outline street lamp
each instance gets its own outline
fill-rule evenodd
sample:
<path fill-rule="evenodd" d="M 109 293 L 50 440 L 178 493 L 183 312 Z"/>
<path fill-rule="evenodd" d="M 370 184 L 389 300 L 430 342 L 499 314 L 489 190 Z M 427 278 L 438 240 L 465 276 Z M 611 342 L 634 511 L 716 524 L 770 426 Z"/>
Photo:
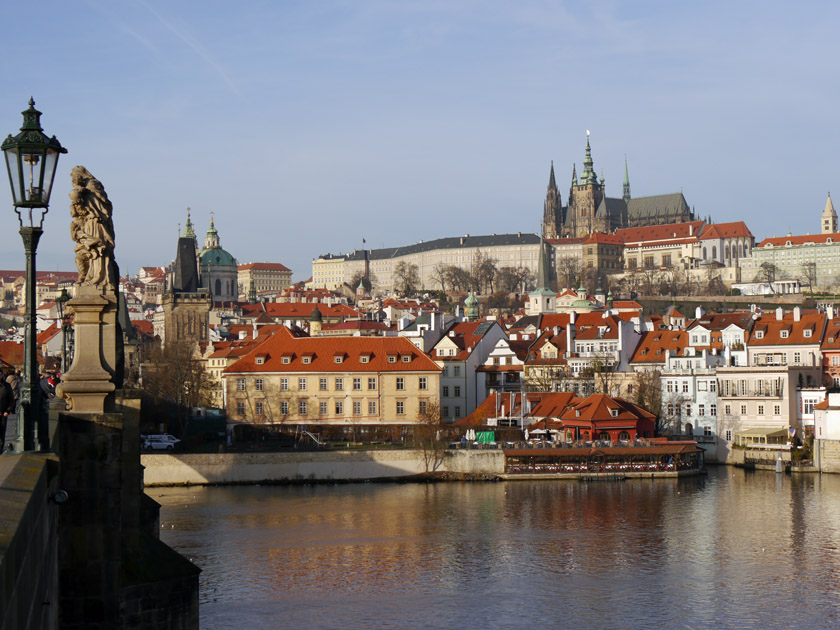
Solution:
<path fill-rule="evenodd" d="M 65 305 L 71 298 L 66 288 L 62 288 L 61 294 L 55 301 L 58 309 L 58 313 L 61 323 L 62 345 L 62 352 L 61 369 L 62 375 L 67 371 L 67 350 L 66 335 L 68 327 L 65 320 Z"/>
<path fill-rule="evenodd" d="M 43 220 L 47 212 L 59 154 L 67 152 L 55 137 L 50 138 L 45 135 L 40 124 L 41 113 L 34 106 L 34 99 L 29 99 L 29 109 L 23 111 L 23 125 L 18 136 L 9 135 L 0 147 L 4 153 L 16 213 L 18 217 L 26 256 L 25 330 L 24 353 L 24 378 L 20 395 L 20 412 L 18 417 L 16 450 L 30 451 L 35 449 L 35 427 L 37 421 L 39 446 L 42 451 L 49 450 L 48 416 L 42 409 L 38 372 L 36 337 L 36 252 L 38 243 L 43 231 Z"/>

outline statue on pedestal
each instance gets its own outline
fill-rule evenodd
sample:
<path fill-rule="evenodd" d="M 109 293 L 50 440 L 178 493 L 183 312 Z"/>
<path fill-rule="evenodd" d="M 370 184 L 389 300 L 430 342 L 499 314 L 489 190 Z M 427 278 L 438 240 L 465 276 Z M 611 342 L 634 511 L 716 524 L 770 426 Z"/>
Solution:
<path fill-rule="evenodd" d="M 70 171 L 73 188 L 70 193 L 71 203 L 71 236 L 77 244 L 75 248 L 76 264 L 79 273 L 77 284 L 84 286 L 91 286 L 101 290 L 117 291 L 119 281 L 118 273 L 114 258 L 114 246 L 115 240 L 112 216 L 113 207 L 101 183 L 84 166 L 76 166 Z"/>

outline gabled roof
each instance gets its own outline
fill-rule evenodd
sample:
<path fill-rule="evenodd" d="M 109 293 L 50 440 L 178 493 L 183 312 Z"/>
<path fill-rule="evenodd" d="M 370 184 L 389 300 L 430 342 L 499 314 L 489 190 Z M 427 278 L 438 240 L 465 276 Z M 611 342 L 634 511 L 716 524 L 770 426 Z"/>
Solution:
<path fill-rule="evenodd" d="M 652 217 L 664 215 L 689 213 L 690 209 L 682 193 L 674 193 L 641 197 L 631 198 L 627 204 L 628 214 L 632 217 Z"/>
<path fill-rule="evenodd" d="M 840 350 L 840 318 L 836 318 L 827 321 L 827 325 L 823 340 L 821 345 L 821 349 L 826 350 Z"/>
<path fill-rule="evenodd" d="M 703 226 L 698 237 L 700 240 L 725 238 L 742 237 L 752 238 L 753 236 L 746 225 L 742 220 L 734 222 L 711 224 Z"/>
<path fill-rule="evenodd" d="M 840 243 L 840 233 L 830 233 L 826 234 L 822 234 L 804 235 L 766 238 L 756 245 L 756 247 L 774 247 L 790 245 L 820 244 L 833 243 Z"/>
<path fill-rule="evenodd" d="M 559 415 L 564 424 L 577 421 L 620 421 L 655 420 L 654 414 L 622 398 L 607 396 L 603 394 L 592 394 L 585 399 L 570 405 Z"/>
<path fill-rule="evenodd" d="M 312 373 L 383 372 L 427 372 L 440 373 L 440 367 L 404 337 L 348 337 L 338 336 L 316 337 L 295 337 L 288 331 L 281 330 L 261 343 L 255 344 L 248 354 L 224 370 L 225 374 L 245 373 L 254 372 L 259 373 L 308 372 Z M 255 363 L 258 356 L 265 358 L 262 364 Z M 339 364 L 335 359 L 336 355 L 344 358 Z M 283 356 L 290 358 L 287 364 L 283 362 Z M 309 363 L 303 363 L 303 357 L 309 357 Z M 367 362 L 362 362 L 361 356 L 367 357 Z M 406 356 L 411 359 L 407 362 L 402 359 Z M 390 362 L 389 357 L 396 357 Z"/>
<path fill-rule="evenodd" d="M 703 315 L 701 318 L 692 320 L 686 325 L 686 330 L 689 331 L 699 326 L 711 331 L 721 331 L 733 325 L 737 326 L 744 330 L 748 330 L 752 321 L 751 313 L 742 311 L 727 313 L 711 313 Z"/>
<path fill-rule="evenodd" d="M 445 336 L 438 341 L 433 348 L 432 353 L 438 360 L 464 360 L 470 355 L 477 344 L 493 327 L 498 325 L 496 321 L 485 321 L 463 322 L 459 322 L 450 327 Z M 454 356 L 437 356 L 435 350 L 444 343 L 445 339 L 459 347 L 459 352 Z"/>
<path fill-rule="evenodd" d="M 42 345 L 49 342 L 53 338 L 61 332 L 59 327 L 54 321 L 49 327 L 40 333 L 38 333 L 36 340 L 38 345 Z"/>
<path fill-rule="evenodd" d="M 684 356 L 684 351 L 688 344 L 688 334 L 684 331 L 656 330 L 643 333 L 634 353 L 631 359 L 631 363 L 648 364 L 664 364 L 668 355 L 668 351 L 673 351 L 674 356 Z"/>

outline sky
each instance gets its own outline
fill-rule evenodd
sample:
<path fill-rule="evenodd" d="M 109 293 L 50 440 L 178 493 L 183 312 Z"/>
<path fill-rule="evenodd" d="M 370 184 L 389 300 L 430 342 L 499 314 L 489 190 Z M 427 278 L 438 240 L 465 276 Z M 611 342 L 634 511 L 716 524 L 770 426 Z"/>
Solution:
<path fill-rule="evenodd" d="M 620 197 L 626 155 L 633 197 L 681 191 L 699 215 L 718 222 L 744 220 L 756 237 L 817 232 L 828 191 L 840 189 L 837 165 L 840 91 L 837 39 L 840 4 L 828 2 L 635 2 L 338 0 L 299 1 L 17 0 L 0 5 L 5 47 L 0 59 L 0 135 L 17 134 L 30 95 L 35 98 L 46 134 L 56 136 L 69 152 L 62 156 L 38 254 L 38 270 L 73 270 L 73 244 L 69 235 L 70 168 L 83 164 L 102 182 L 114 206 L 116 256 L 123 275 L 135 275 L 141 266 L 164 266 L 173 259 L 188 207 L 202 244 L 212 211 L 222 245 L 241 262 L 280 262 L 293 269 L 295 281 L 309 278 L 314 257 L 361 248 L 398 246 L 448 236 L 539 231 L 551 159 L 565 205 L 573 163 L 581 168 L 588 129 L 596 171 L 605 177 L 608 196 Z M 0 186 L 0 269 L 23 269 L 23 249 L 7 183 Z"/>

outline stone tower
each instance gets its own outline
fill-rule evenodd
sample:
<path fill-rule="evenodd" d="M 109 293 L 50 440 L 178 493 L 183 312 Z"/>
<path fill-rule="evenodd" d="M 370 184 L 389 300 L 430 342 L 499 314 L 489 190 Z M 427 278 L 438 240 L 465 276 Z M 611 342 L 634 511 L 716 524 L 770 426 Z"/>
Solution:
<path fill-rule="evenodd" d="M 594 169 L 589 138 L 588 130 L 584 163 L 584 170 L 578 184 L 574 175 L 568 210 L 572 213 L 573 219 L 572 224 L 567 232 L 569 236 L 585 236 L 598 229 L 596 222 L 596 212 L 601 204 L 604 196 L 603 186 L 599 181 Z M 602 228 L 601 231 L 609 231 Z"/>
<path fill-rule="evenodd" d="M 544 237 L 548 239 L 559 238 L 562 233 L 562 228 L 563 222 L 561 197 L 557 188 L 552 159 L 550 171 L 550 175 L 544 207 L 544 214 L 542 226 L 542 233 Z"/>
<path fill-rule="evenodd" d="M 836 213 L 829 192 L 825 208 L 821 217 L 821 234 L 838 233 L 838 217 Z"/>

